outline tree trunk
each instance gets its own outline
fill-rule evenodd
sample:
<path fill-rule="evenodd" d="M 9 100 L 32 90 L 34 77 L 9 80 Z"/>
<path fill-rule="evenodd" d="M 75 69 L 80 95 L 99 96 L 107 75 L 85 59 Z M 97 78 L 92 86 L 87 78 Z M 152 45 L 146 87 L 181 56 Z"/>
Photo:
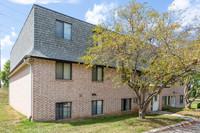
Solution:
<path fill-rule="evenodd" d="M 145 119 L 145 111 L 143 110 L 139 110 L 139 116 L 141 119 Z"/>
<path fill-rule="evenodd" d="M 185 106 L 187 109 L 191 109 L 191 103 L 193 102 L 189 103 L 191 102 L 187 103 L 186 104 Z"/>

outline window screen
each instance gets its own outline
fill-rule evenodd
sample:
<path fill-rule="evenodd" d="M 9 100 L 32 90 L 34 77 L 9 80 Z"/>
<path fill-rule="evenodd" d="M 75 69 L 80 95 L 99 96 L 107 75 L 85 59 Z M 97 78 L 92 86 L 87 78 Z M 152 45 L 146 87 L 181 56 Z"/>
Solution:
<path fill-rule="evenodd" d="M 71 24 L 64 23 L 64 39 L 72 40 L 71 39 Z"/>
<path fill-rule="evenodd" d="M 180 104 L 184 103 L 183 102 L 183 95 L 180 95 Z"/>
<path fill-rule="evenodd" d="M 71 40 L 71 24 L 60 21 L 57 20 L 56 23 L 56 37 L 62 38 L 66 39 Z"/>
<path fill-rule="evenodd" d="M 121 102 L 121 110 L 124 111 L 131 110 L 131 99 L 122 99 Z"/>
<path fill-rule="evenodd" d="M 63 23 L 64 22 L 56 21 L 56 37 L 64 38 L 63 37 L 63 32 L 64 34 L 63 29 Z"/>
<path fill-rule="evenodd" d="M 62 79 L 63 71 L 62 73 L 63 69 L 63 63 L 61 63 L 57 62 L 56 65 L 56 78 L 58 79 Z"/>
<path fill-rule="evenodd" d="M 92 68 L 92 81 L 103 81 L 103 67 L 97 66 L 96 66 Z"/>
<path fill-rule="evenodd" d="M 103 101 L 101 100 L 97 100 L 99 101 L 92 101 L 92 115 L 96 115 L 104 113 L 103 112 Z"/>
<path fill-rule="evenodd" d="M 71 118 L 71 104 L 73 103 L 69 102 L 65 102 L 67 103 L 56 103 L 56 120 L 63 119 Z"/>
<path fill-rule="evenodd" d="M 56 63 L 56 79 L 65 79 L 70 80 L 71 78 L 71 72 L 72 74 L 71 69 L 72 64 L 71 63 L 57 62 Z"/>

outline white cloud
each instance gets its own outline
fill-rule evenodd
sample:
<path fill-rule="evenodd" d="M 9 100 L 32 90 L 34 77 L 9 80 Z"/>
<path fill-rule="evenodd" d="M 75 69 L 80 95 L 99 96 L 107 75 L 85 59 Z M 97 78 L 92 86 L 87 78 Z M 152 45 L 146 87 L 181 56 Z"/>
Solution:
<path fill-rule="evenodd" d="M 11 36 L 13 37 L 17 37 L 16 36 L 15 28 L 13 27 L 11 27 L 12 33 L 11 31 Z"/>
<path fill-rule="evenodd" d="M 10 27 L 12 28 L 10 29 L 14 31 L 16 29 L 14 27 Z"/>
<path fill-rule="evenodd" d="M 12 37 L 16 37 L 16 32 L 12 31 L 11 34 Z"/>
<path fill-rule="evenodd" d="M 75 3 L 80 3 L 80 0 L 69 0 L 66 2 L 74 4 Z"/>
<path fill-rule="evenodd" d="M 9 0 L 9 1 L 20 4 L 32 4 L 36 2 L 36 0 Z"/>
<path fill-rule="evenodd" d="M 11 33 L 6 35 L 2 38 L 1 39 L 1 49 L 2 49 L 7 46 L 11 46 L 15 43 L 11 40 L 15 39 L 17 34 L 16 35 L 15 28 L 13 27 L 11 27 L 11 31 L 12 29 Z"/>
<path fill-rule="evenodd" d="M 85 15 L 85 17 L 86 21 L 94 24 L 97 24 L 102 21 L 106 21 L 106 19 L 108 15 L 109 11 L 115 7 L 115 4 L 114 3 L 108 4 L 103 3 L 103 4 L 98 5 L 94 4 L 94 6 L 93 10 L 88 9 L 88 10 Z"/>
<path fill-rule="evenodd" d="M 14 44 L 13 43 L 11 40 L 11 36 L 10 35 L 6 35 L 5 37 L 1 39 L 1 44 L 2 50 L 5 46 L 9 46 L 10 44 L 10 46 Z"/>
<path fill-rule="evenodd" d="M 182 23 L 183 21 L 182 26 L 190 25 L 195 24 L 196 24 L 197 21 L 194 19 L 196 18 L 200 19 L 200 0 L 174 0 L 170 6 L 168 8 L 169 11 L 177 11 L 182 10 L 184 11 L 181 16 L 177 16 L 181 18 L 182 18 Z"/>
<path fill-rule="evenodd" d="M 80 3 L 80 0 L 8 0 L 15 3 L 27 5 L 30 4 L 34 4 L 34 3 L 38 4 L 42 4 L 57 3 L 65 2 L 70 3 Z"/>
<path fill-rule="evenodd" d="M 168 10 L 178 10 L 188 8 L 190 5 L 190 0 L 174 0 L 170 6 L 169 5 Z"/>

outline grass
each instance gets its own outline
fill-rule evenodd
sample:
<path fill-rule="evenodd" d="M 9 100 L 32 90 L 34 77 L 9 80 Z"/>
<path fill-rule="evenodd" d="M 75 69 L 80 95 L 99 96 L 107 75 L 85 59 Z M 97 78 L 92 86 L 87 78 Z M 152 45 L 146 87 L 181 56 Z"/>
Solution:
<path fill-rule="evenodd" d="M 42 122 L 29 122 L 26 117 L 12 109 L 12 107 L 5 103 L 8 102 L 8 91 L 5 89 L 0 89 L 0 132 L 19 132 L 33 133 L 38 132 L 42 133 L 51 132 L 61 133 L 65 132 L 76 133 L 90 133 L 88 132 L 95 133 L 99 133 L 103 132 L 116 133 L 114 132 L 122 133 L 126 132 L 127 133 L 138 132 L 142 132 L 157 128 L 184 121 L 184 119 L 163 115 L 147 114 L 146 119 L 142 120 L 138 118 L 138 114 L 136 113 L 119 115 L 115 116 L 107 116 L 97 117 L 87 118 L 80 120 L 70 121 L 66 122 L 62 121 Z"/>
<path fill-rule="evenodd" d="M 197 104 L 200 103 L 200 100 L 196 100 L 192 103 L 191 108 L 196 109 L 197 108 Z"/>
<path fill-rule="evenodd" d="M 1 88 L 0 91 L 0 105 L 3 105 L 8 104 L 8 89 L 6 88 Z"/>
<path fill-rule="evenodd" d="M 163 110 L 174 113 L 181 114 L 182 115 L 194 117 L 200 119 L 200 109 L 192 108 L 191 110 L 184 108 L 169 107 L 163 107 Z"/>

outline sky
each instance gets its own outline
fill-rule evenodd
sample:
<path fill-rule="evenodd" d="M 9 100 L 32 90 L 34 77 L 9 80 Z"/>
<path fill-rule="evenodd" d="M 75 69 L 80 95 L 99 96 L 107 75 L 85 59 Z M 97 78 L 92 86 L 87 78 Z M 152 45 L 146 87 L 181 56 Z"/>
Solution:
<path fill-rule="evenodd" d="M 73 17 L 91 23 L 96 24 L 100 21 L 106 21 L 110 10 L 126 4 L 130 0 L 0 0 L 0 21 L 1 55 L 1 68 L 3 71 L 3 66 L 10 57 L 10 52 L 18 36 L 31 9 L 34 3 L 42 6 Z M 147 2 L 147 6 L 151 6 L 152 7 L 160 12 L 165 12 L 171 10 L 177 11 L 181 9 L 186 10 L 183 15 L 184 21 L 183 25 L 187 25 L 187 24 L 192 22 L 192 18 L 197 15 L 200 15 L 200 0 L 137 0 L 137 2 Z"/>

